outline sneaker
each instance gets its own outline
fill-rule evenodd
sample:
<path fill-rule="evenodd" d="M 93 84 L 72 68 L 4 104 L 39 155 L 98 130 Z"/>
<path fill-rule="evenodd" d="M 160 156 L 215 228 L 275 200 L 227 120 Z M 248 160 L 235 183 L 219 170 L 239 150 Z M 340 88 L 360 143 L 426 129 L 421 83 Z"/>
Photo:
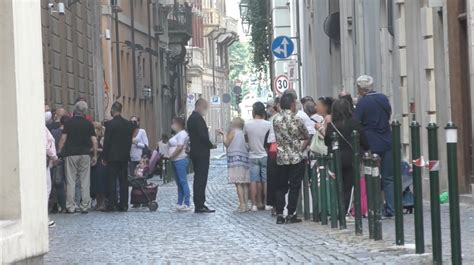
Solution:
<path fill-rule="evenodd" d="M 55 221 L 51 220 L 49 220 L 48 223 L 48 228 L 54 228 L 56 225 Z"/>
<path fill-rule="evenodd" d="M 296 214 L 291 214 L 293 215 L 288 215 L 286 218 L 286 222 L 290 224 L 296 223 L 300 223 L 303 221 L 300 219 L 298 219 Z"/>
<path fill-rule="evenodd" d="M 281 215 L 281 214 L 277 216 L 277 219 L 276 224 L 285 224 L 286 222 L 286 220 L 283 215 Z"/>
<path fill-rule="evenodd" d="M 268 205 L 266 205 L 264 209 L 266 211 L 274 210 L 273 209 L 273 207 Z"/>
<path fill-rule="evenodd" d="M 178 212 L 179 211 L 183 208 L 184 205 L 177 204 L 175 208 Z"/>
<path fill-rule="evenodd" d="M 355 218 L 353 216 L 349 215 L 347 215 L 346 218 L 346 222 L 349 223 L 354 223 L 355 222 Z"/>
<path fill-rule="evenodd" d="M 258 207 L 255 205 L 253 205 L 250 210 L 253 212 L 257 212 L 258 211 Z"/>
<path fill-rule="evenodd" d="M 182 205 L 180 209 L 179 210 L 179 211 L 188 212 L 186 211 L 191 211 L 192 209 L 192 207 L 187 205 Z"/>

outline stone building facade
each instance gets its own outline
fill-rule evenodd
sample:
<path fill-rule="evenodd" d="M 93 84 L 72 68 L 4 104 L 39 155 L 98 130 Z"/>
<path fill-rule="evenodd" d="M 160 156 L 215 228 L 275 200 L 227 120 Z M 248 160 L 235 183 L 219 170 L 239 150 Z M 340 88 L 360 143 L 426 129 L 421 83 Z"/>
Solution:
<path fill-rule="evenodd" d="M 187 77 L 188 87 L 187 91 L 188 95 L 187 106 L 189 114 L 192 110 L 196 99 L 203 98 L 210 102 L 210 108 L 209 113 L 205 116 L 208 125 L 211 139 L 214 143 L 221 141 L 216 132 L 217 129 L 223 129 L 227 128 L 230 121 L 230 103 L 223 103 L 222 96 L 230 91 L 228 50 L 229 46 L 238 39 L 237 26 L 237 20 L 229 16 L 226 11 L 226 2 L 222 0 L 214 1 L 208 1 L 194 0 L 193 4 L 197 13 L 193 30 L 193 37 L 189 44 L 188 51 Z"/>
<path fill-rule="evenodd" d="M 393 118 L 402 121 L 402 138 L 404 158 L 410 161 L 409 153 L 411 141 L 409 124 L 415 119 L 422 125 L 422 154 L 428 158 L 428 145 L 426 128 L 429 123 L 435 122 L 440 126 L 438 139 L 439 155 L 442 165 L 446 165 L 446 140 L 443 128 L 449 121 L 454 121 L 458 128 L 458 166 L 459 170 L 458 183 L 463 198 L 472 201 L 473 168 L 472 145 L 474 137 L 473 131 L 472 82 L 473 49 L 469 44 L 472 37 L 472 13 L 474 0 L 394 0 L 374 1 L 370 0 L 340 1 L 325 0 L 317 1 L 292 1 L 272 0 L 273 20 L 288 21 L 289 34 L 294 34 L 300 41 L 301 48 L 302 93 L 313 97 L 326 96 L 336 96 L 342 89 L 356 95 L 355 80 L 360 74 L 371 74 L 375 80 L 375 89 L 384 93 L 390 98 L 393 108 Z M 447 191 L 447 177 L 446 166 L 441 166 L 441 191 Z M 424 186 L 425 195 L 429 194 L 429 179 L 425 171 Z M 274 26 L 274 34 L 279 35 L 280 28 Z"/>
<path fill-rule="evenodd" d="M 98 120 L 103 118 L 102 104 L 100 92 L 102 88 L 102 67 L 100 43 L 101 34 L 100 29 L 100 20 L 101 6 L 98 1 L 76 1 L 72 0 L 64 1 L 41 0 L 41 23 L 42 29 L 45 100 L 52 108 L 61 107 L 71 110 L 77 98 L 81 97 L 87 100 L 92 115 Z M 64 13 L 58 11 L 59 2 L 64 4 Z"/>

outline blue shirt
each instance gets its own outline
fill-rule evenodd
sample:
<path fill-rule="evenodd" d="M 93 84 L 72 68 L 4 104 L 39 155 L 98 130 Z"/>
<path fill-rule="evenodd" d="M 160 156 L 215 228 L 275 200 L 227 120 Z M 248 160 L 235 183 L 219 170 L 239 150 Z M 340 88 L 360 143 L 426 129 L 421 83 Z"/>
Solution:
<path fill-rule="evenodd" d="M 391 143 L 392 137 L 390 123 L 390 119 L 392 111 L 388 98 L 383 94 L 378 92 L 372 91 L 359 99 L 354 112 L 356 118 L 361 122 L 367 137 L 371 151 L 375 153 L 380 153 L 391 150 Z"/>

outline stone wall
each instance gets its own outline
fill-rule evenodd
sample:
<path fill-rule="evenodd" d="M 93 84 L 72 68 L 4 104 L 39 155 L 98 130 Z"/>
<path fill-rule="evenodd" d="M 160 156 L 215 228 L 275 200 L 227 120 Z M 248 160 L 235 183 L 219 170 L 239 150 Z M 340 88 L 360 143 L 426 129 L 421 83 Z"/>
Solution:
<path fill-rule="evenodd" d="M 42 11 L 41 18 L 43 42 L 45 101 L 53 107 L 58 107 L 63 106 L 67 109 L 71 110 L 73 105 L 78 97 L 84 97 L 87 101 L 90 109 L 90 113 L 97 117 L 96 109 L 99 102 L 96 102 L 95 92 L 96 88 L 102 88 L 102 83 L 98 80 L 96 73 L 98 71 L 102 72 L 102 68 L 94 58 L 99 55 L 100 51 L 95 42 L 100 40 L 100 32 L 96 29 L 100 27 L 97 12 L 101 5 L 96 1 L 64 1 L 65 5 L 65 14 L 52 13 L 48 7 L 49 0 L 41 0 Z"/>

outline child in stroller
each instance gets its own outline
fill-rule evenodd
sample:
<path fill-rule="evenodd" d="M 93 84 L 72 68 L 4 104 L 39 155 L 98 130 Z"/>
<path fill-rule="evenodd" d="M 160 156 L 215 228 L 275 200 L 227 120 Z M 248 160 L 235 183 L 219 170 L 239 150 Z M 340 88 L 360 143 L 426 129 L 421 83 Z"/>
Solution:
<path fill-rule="evenodd" d="M 145 155 L 139 163 L 136 168 L 134 172 L 134 176 L 129 179 L 129 181 L 132 187 L 131 196 L 131 200 L 132 208 L 137 208 L 147 206 L 152 211 L 156 211 L 158 207 L 156 200 L 158 186 L 156 184 L 146 181 L 150 178 L 148 174 L 149 170 L 149 160 Z"/>

